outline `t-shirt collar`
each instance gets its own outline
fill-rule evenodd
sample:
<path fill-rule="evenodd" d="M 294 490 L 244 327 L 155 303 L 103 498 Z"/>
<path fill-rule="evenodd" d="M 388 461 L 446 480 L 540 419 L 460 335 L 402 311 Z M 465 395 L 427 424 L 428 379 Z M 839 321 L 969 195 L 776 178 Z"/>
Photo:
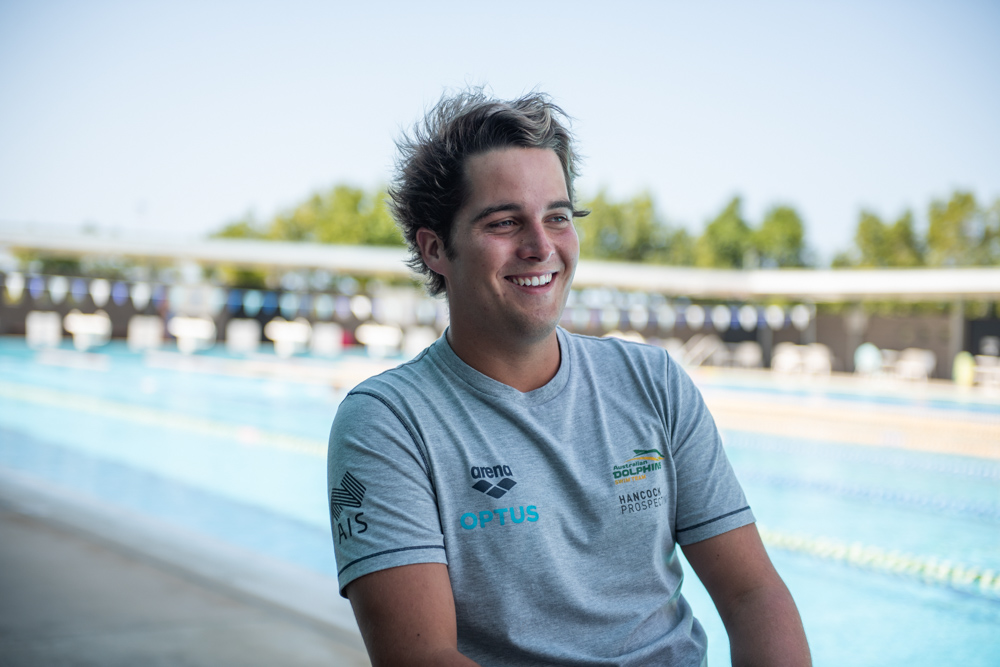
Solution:
<path fill-rule="evenodd" d="M 568 381 L 572 363 L 572 352 L 570 348 L 570 337 L 560 326 L 556 330 L 560 353 L 560 365 L 554 377 L 543 386 L 528 392 L 523 392 L 487 376 L 468 365 L 455 354 L 447 340 L 447 329 L 429 349 L 431 356 L 474 390 L 498 398 L 523 404 L 536 405 L 550 400 L 559 394 Z"/>

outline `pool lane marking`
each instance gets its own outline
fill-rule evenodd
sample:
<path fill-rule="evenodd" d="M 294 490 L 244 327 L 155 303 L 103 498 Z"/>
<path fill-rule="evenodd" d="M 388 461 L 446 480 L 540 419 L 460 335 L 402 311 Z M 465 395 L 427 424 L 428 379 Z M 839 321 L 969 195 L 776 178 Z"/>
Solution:
<path fill-rule="evenodd" d="M 1000 459 L 1000 420 L 962 413 L 946 418 L 915 411 L 911 414 L 890 413 L 884 414 L 866 406 L 858 409 L 804 404 L 795 404 L 707 395 L 705 399 L 720 429 L 752 432 L 808 440 L 819 440 L 862 445 L 916 450 L 993 459 Z"/>
<path fill-rule="evenodd" d="M 799 439 L 746 437 L 755 434 L 727 430 L 722 433 L 727 450 L 731 452 L 742 449 L 764 452 L 814 456 L 831 461 L 883 466 L 900 470 L 911 470 L 990 480 L 1000 480 L 1000 466 L 997 462 L 973 458 L 934 460 L 908 455 L 905 450 L 895 451 L 872 448 L 829 447 L 834 443 L 819 441 L 804 443 Z"/>
<path fill-rule="evenodd" d="M 767 434 L 799 439 L 917 450 L 1000 460 L 1000 425 L 980 421 L 966 422 L 959 419 L 944 419 L 911 415 L 882 415 L 876 412 L 819 406 L 784 404 L 714 396 L 706 399 L 720 429 Z M 239 426 L 152 408 L 131 405 L 80 394 L 0 381 L 0 396 L 14 400 L 22 400 L 62 408 L 69 408 L 139 423 L 179 428 L 224 438 L 233 438 L 247 446 L 258 446 L 325 457 L 326 443 L 282 434 L 265 432 L 248 425 Z"/>
<path fill-rule="evenodd" d="M 758 529 L 765 546 L 822 560 L 838 562 L 869 571 L 903 577 L 930 585 L 942 586 L 1000 601 L 1000 574 L 992 569 L 965 565 L 939 558 L 912 555 L 859 543 L 846 543 L 822 537 L 813 537 L 770 530 L 758 524 Z"/>
<path fill-rule="evenodd" d="M 847 484 L 775 475 L 752 470 L 740 470 L 738 476 L 742 484 L 750 483 L 788 489 L 811 491 L 857 500 L 882 502 L 898 506 L 943 512 L 965 517 L 973 517 L 1000 523 L 1000 505 L 986 501 L 959 500 L 946 497 L 852 484 Z"/>
<path fill-rule="evenodd" d="M 164 350 L 150 350 L 145 353 L 144 359 L 147 367 L 226 376 L 271 379 L 303 383 L 320 384 L 338 389 L 348 389 L 371 377 L 396 366 L 397 361 L 358 357 L 351 357 L 333 362 L 322 362 L 317 364 L 315 360 L 304 363 L 302 359 L 284 360 L 268 356 L 256 359 L 231 359 L 185 354 Z"/>
<path fill-rule="evenodd" d="M 94 415 L 156 427 L 178 429 L 237 442 L 242 446 L 298 453 L 322 458 L 326 457 L 327 443 L 304 438 L 266 431 L 247 425 L 238 425 L 152 408 L 124 403 L 81 394 L 0 381 L 0 398 L 54 407 L 64 410 L 74 410 Z"/>

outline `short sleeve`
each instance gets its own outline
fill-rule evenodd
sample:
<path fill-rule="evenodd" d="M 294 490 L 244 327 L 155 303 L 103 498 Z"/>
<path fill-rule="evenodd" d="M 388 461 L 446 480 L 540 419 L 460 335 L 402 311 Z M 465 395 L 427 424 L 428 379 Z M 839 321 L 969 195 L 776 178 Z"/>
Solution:
<path fill-rule="evenodd" d="M 700 393 L 688 375 L 674 360 L 668 361 L 668 414 L 672 453 L 676 474 L 677 489 L 675 531 L 676 541 L 682 545 L 695 543 L 754 522 L 754 517 L 725 452 L 717 427 Z"/>
<path fill-rule="evenodd" d="M 365 574 L 397 566 L 419 563 L 447 563 L 439 512 L 427 462 L 413 432 L 402 419 L 398 410 L 387 400 L 377 394 L 356 390 L 345 398 L 338 409 L 331 431 L 328 453 L 328 500 L 341 595 L 348 583 Z"/>

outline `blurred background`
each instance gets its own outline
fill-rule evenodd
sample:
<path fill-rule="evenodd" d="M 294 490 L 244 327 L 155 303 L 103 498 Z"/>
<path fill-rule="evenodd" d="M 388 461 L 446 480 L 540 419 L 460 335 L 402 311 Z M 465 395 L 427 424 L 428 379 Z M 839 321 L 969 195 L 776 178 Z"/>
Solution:
<path fill-rule="evenodd" d="M 590 216 L 578 220 L 582 260 L 562 325 L 581 334 L 620 336 L 664 347 L 688 368 L 712 408 L 774 560 L 800 606 L 817 664 L 993 664 L 1000 647 L 1000 267 L 1000 8 L 994 3 L 623 3 L 505 3 L 502 8 L 455 3 L 35 3 L 0 0 L 0 504 L 1 508 L 0 649 L 30 665 L 61 661 L 72 652 L 104 665 L 182 650 L 196 663 L 364 664 L 349 609 L 337 595 L 325 483 L 325 440 L 338 403 L 355 383 L 416 354 L 448 326 L 446 302 L 429 298 L 403 264 L 407 253 L 384 202 L 397 138 L 447 91 L 482 85 L 501 98 L 544 90 L 570 114 L 584 161 L 577 191 Z M 56 613 L 81 579 L 93 581 L 90 597 L 115 586 L 78 558 L 69 535 L 113 546 L 116 554 L 285 616 L 266 639 L 243 619 L 193 638 L 181 625 L 199 624 L 219 600 L 188 599 L 141 638 L 132 622 L 150 611 L 144 599 L 108 600 L 102 614 Z M 712 664 L 727 663 L 726 633 L 693 574 L 684 589 L 710 634 Z M 38 569 L 42 554 L 66 554 L 65 583 Z M 217 653 L 236 635 L 248 646 L 243 654 Z M 318 627 L 334 641 L 303 638 Z M 98 642 L 80 644 L 81 625 Z M 38 538 L 57 525 L 60 539 Z"/>

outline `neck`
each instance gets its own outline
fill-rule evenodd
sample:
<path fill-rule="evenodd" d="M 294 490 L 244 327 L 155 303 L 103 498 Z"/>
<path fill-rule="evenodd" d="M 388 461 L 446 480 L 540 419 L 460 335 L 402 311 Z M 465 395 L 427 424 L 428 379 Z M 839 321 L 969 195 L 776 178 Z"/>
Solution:
<path fill-rule="evenodd" d="M 542 387 L 555 376 L 560 366 L 561 357 L 557 335 L 554 329 L 542 339 L 525 343 L 499 344 L 494 340 L 488 345 L 484 345 L 481 338 L 477 340 L 450 325 L 446 335 L 452 349 L 461 360 L 484 375 L 525 393 Z"/>

